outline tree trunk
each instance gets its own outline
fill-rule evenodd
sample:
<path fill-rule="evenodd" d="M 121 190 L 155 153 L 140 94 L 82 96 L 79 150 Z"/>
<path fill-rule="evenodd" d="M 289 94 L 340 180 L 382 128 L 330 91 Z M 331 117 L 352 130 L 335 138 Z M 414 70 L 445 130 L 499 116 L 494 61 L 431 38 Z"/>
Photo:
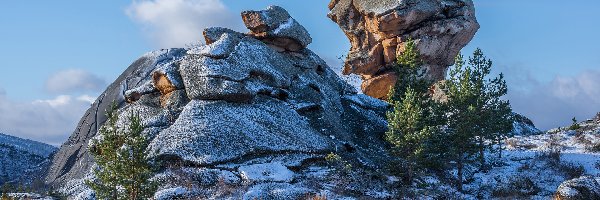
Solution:
<path fill-rule="evenodd" d="M 462 192 L 462 188 L 463 172 L 463 159 L 461 154 L 457 160 L 457 174 L 458 178 L 457 183 L 457 190 L 460 192 Z"/>
<path fill-rule="evenodd" d="M 479 155 L 480 163 L 480 167 L 483 168 L 485 164 L 485 159 L 484 155 L 485 145 L 482 137 L 479 137 Z"/>
<path fill-rule="evenodd" d="M 413 173 L 413 169 L 414 171 L 412 163 L 409 163 L 408 171 L 408 175 L 407 179 L 408 179 L 407 181 L 410 186 L 412 183 Z"/>
<path fill-rule="evenodd" d="M 498 157 L 501 158 L 502 158 L 502 152 L 503 148 L 502 145 L 502 141 L 499 137 L 498 140 L 498 142 L 497 142 L 499 146 L 499 152 Z"/>

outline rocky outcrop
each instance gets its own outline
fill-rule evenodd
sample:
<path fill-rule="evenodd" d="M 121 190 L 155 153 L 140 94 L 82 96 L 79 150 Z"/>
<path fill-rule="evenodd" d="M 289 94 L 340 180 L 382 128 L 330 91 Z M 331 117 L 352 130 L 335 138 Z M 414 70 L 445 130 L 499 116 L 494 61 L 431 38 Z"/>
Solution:
<path fill-rule="evenodd" d="M 283 50 L 294 51 L 298 51 L 308 46 L 313 41 L 306 29 L 298 23 L 295 19 L 291 17 L 285 9 L 277 6 L 269 6 L 266 10 L 260 11 L 246 11 L 241 14 L 243 20 L 247 28 L 251 30 L 250 34 L 256 38 L 268 44 L 276 47 L 275 49 L 279 51 Z"/>
<path fill-rule="evenodd" d="M 160 199 L 189 198 L 277 199 L 298 199 L 325 192 L 331 197 L 380 195 L 386 180 L 373 178 L 389 159 L 382 137 L 386 129 L 385 112 L 390 108 L 387 103 L 361 94 L 337 76 L 322 59 L 306 47 L 311 40 L 307 32 L 280 7 L 271 7 L 262 11 L 250 11 L 242 13 L 243 20 L 251 31 L 248 35 L 223 28 L 207 28 L 204 33 L 207 44 L 183 49 L 162 50 L 146 54 L 127 69 L 101 96 L 83 118 L 74 134 L 61 148 L 54 161 L 46 181 L 69 195 L 83 198 L 94 194 L 81 182 L 92 177 L 90 173 L 93 161 L 87 150 L 90 138 L 97 137 L 97 130 L 106 120 L 103 113 L 109 103 L 115 101 L 119 106 L 120 124 L 128 124 L 126 116 L 132 112 L 140 113 L 145 128 L 144 132 L 151 140 L 147 155 L 162 164 L 160 172 L 153 178 L 161 184 L 155 198 Z M 352 163 L 354 176 L 332 179 L 339 171 L 323 158 L 332 152 L 342 156 L 345 162 Z M 368 184 L 361 180 L 372 179 Z M 345 183 L 338 187 L 340 179 Z"/>
<path fill-rule="evenodd" d="M 513 120 L 514 118 L 513 127 L 513 135 L 517 136 L 521 136 L 536 135 L 542 134 L 545 132 L 540 131 L 529 118 L 517 113 L 513 113 Z"/>
<path fill-rule="evenodd" d="M 600 184 L 596 178 L 589 176 L 584 176 L 582 177 L 566 181 L 560 184 L 554 197 L 554 199 L 561 200 L 567 200 L 596 199 L 600 199 Z"/>
<path fill-rule="evenodd" d="M 347 56 L 343 73 L 360 75 L 363 79 L 362 89 L 365 94 L 377 98 L 385 98 L 390 88 L 395 82 L 395 75 L 389 64 L 394 63 L 398 54 L 404 51 L 405 42 L 411 38 L 415 41 L 427 71 L 427 77 L 434 80 L 442 80 L 445 76 L 447 67 L 454 63 L 454 58 L 459 52 L 473 37 L 479 27 L 475 15 L 474 6 L 472 0 L 380 0 L 376 1 L 366 0 L 332 0 L 329 5 L 330 12 L 328 16 L 340 26 L 350 41 L 351 49 Z"/>

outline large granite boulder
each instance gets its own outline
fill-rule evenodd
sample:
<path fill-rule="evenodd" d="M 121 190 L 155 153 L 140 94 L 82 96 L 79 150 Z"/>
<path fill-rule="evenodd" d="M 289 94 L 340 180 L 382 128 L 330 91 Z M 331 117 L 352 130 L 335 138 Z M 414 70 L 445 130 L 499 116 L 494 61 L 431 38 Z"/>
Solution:
<path fill-rule="evenodd" d="M 126 116 L 133 112 L 140 113 L 145 128 L 144 132 L 151 140 L 147 156 L 161 162 L 160 172 L 154 177 L 161 185 L 155 199 L 193 198 L 198 199 L 242 198 L 247 199 L 291 199 L 304 198 L 324 192 L 330 197 L 381 195 L 386 182 L 379 173 L 390 159 L 382 138 L 386 128 L 385 113 L 390 107 L 385 102 L 357 93 L 355 89 L 337 76 L 322 59 L 306 47 L 311 39 L 304 29 L 280 7 L 271 7 L 263 11 L 243 12 L 244 21 L 262 20 L 249 27 L 253 34 L 243 34 L 224 28 L 210 28 L 203 31 L 207 44 L 188 48 L 162 50 L 148 53 L 130 66 L 96 101 L 83 117 L 77 129 L 56 155 L 46 182 L 71 197 L 84 199 L 93 197 L 93 192 L 83 184 L 84 180 L 93 178 L 91 172 L 94 162 L 88 151 L 89 140 L 98 136 L 98 130 L 106 120 L 103 112 L 113 100 L 119 105 L 120 125 L 128 124 Z M 353 166 L 352 172 L 341 172 L 324 158 L 330 153 L 336 153 Z M 271 42 L 280 38 L 293 40 L 300 48 L 282 48 Z M 289 22 L 293 29 L 304 30 L 293 34 L 284 33 Z M 330 178 L 339 174 L 355 174 L 340 178 Z M 339 180 L 345 183 L 340 187 Z M 364 179 L 374 180 L 368 183 Z"/>
<path fill-rule="evenodd" d="M 479 27 L 475 14 L 474 6 L 471 0 L 368 0 L 332 0 L 329 5 L 330 12 L 328 16 L 339 25 L 351 42 L 351 48 L 346 60 L 343 74 L 359 74 L 363 79 L 362 89 L 365 94 L 376 98 L 385 99 L 390 88 L 395 83 L 396 77 L 390 65 L 396 61 L 397 55 L 403 52 L 406 41 L 412 39 L 416 42 L 417 48 L 420 52 L 427 71 L 427 78 L 438 80 L 444 79 L 447 67 L 454 63 L 454 58 L 465 45 L 472 39 Z"/>

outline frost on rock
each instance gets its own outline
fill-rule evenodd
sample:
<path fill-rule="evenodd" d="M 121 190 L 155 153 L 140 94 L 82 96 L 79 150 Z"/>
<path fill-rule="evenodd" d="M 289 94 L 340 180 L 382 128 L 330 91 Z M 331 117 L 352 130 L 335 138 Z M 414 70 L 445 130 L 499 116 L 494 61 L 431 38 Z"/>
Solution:
<path fill-rule="evenodd" d="M 303 198 L 333 184 L 328 177 L 330 170 L 324 158 L 328 153 L 338 152 L 351 162 L 354 169 L 364 173 L 348 179 L 355 182 L 372 176 L 375 171 L 383 169 L 390 159 L 382 139 L 386 128 L 385 113 L 389 107 L 386 103 L 357 93 L 355 89 L 339 77 L 317 54 L 306 48 L 311 39 L 305 29 L 282 8 L 274 6 L 264 11 L 245 12 L 248 22 L 257 22 L 256 27 L 252 26 L 250 34 L 239 33 L 225 28 L 209 28 L 204 31 L 206 45 L 195 45 L 188 48 L 164 50 L 148 53 L 129 67 L 100 98 L 84 118 L 70 141 L 62 147 L 54 164 L 48 183 L 64 188 L 63 193 L 71 196 L 84 195 L 88 189 L 83 183 L 93 166 L 93 159 L 87 150 L 91 138 L 103 139 L 97 132 L 106 121 L 103 112 L 114 99 L 118 106 L 118 127 L 127 127 L 130 113 L 139 114 L 145 129 L 143 133 L 149 139 L 148 158 L 160 164 L 160 171 L 152 178 L 160 184 L 156 199 L 188 198 L 211 199 L 241 199 L 266 195 L 267 199 L 286 199 Z M 372 187 L 360 186 L 356 193 L 376 192 L 371 195 L 381 195 L 385 190 L 382 185 Z M 320 172 L 311 172 L 311 168 L 317 168 Z"/>
<path fill-rule="evenodd" d="M 150 144 L 150 152 L 157 152 L 156 156 L 176 156 L 182 159 L 199 165 L 219 163 L 239 158 L 249 154 L 286 152 L 323 152 L 330 149 L 326 138 L 311 130 L 309 124 L 283 102 L 275 100 L 258 98 L 254 104 L 242 104 L 219 101 L 212 101 L 194 100 L 187 105 L 175 123 L 169 128 L 161 132 Z"/>
<path fill-rule="evenodd" d="M 238 170 L 243 178 L 250 181 L 259 181 L 280 182 L 291 182 L 294 176 L 294 173 L 281 163 L 277 162 L 272 163 L 258 164 L 243 166 L 239 167 Z"/>
<path fill-rule="evenodd" d="M 242 18 L 247 28 L 251 30 L 250 34 L 266 43 L 282 48 L 289 51 L 298 51 L 307 47 L 313 40 L 307 30 L 294 19 L 289 14 L 285 9 L 277 6 L 269 6 L 266 10 L 256 11 L 246 11 L 242 12 Z"/>
<path fill-rule="evenodd" d="M 526 117 L 520 114 L 514 113 L 513 114 L 514 118 L 513 127 L 513 134 L 518 136 L 522 136 L 535 135 L 542 134 L 543 132 L 536 128 L 532 121 Z"/>
<path fill-rule="evenodd" d="M 556 194 L 557 199 L 573 200 L 578 199 L 600 199 L 600 184 L 595 178 L 588 176 L 584 176 L 579 178 L 574 179 L 563 182 L 558 188 Z"/>
<path fill-rule="evenodd" d="M 297 199 L 306 198 L 307 194 L 311 192 L 309 189 L 286 183 L 267 183 L 263 184 L 259 184 L 252 187 L 243 195 L 243 200 L 264 199 Z"/>
<path fill-rule="evenodd" d="M 188 193 L 189 193 L 187 189 L 183 187 L 176 187 L 174 188 L 164 189 L 159 191 L 155 193 L 154 198 L 154 199 L 159 200 L 165 200 L 178 199 L 182 199 L 188 197 Z"/>
<path fill-rule="evenodd" d="M 218 40 L 208 45 L 204 45 L 196 47 L 187 51 L 187 54 L 200 55 L 209 57 L 214 58 L 224 58 L 228 57 L 230 52 L 232 52 L 239 41 L 241 37 L 238 35 L 223 33 Z"/>

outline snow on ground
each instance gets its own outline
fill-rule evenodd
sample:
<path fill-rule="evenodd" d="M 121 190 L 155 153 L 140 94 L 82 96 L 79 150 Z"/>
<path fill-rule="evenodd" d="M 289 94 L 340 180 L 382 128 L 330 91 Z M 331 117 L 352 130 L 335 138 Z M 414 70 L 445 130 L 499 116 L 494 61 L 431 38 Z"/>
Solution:
<path fill-rule="evenodd" d="M 19 199 L 36 200 L 53 200 L 56 198 L 49 197 L 34 193 L 7 193 L 7 196 L 13 199 Z"/>
<path fill-rule="evenodd" d="M 600 118 L 579 123 L 580 127 L 575 130 L 565 127 L 550 130 L 545 133 L 532 135 L 518 133 L 513 137 L 506 140 L 502 154 L 502 158 L 498 158 L 498 153 L 486 152 L 486 161 L 490 166 L 481 170 L 476 163 L 465 168 L 464 178 L 463 193 L 457 192 L 452 182 L 439 180 L 435 177 L 426 177 L 421 180 L 424 188 L 415 190 L 417 194 L 424 193 L 419 196 L 423 199 L 435 199 L 439 197 L 465 199 L 551 199 L 562 182 L 585 175 L 600 176 Z M 559 152 L 560 156 L 554 156 Z M 453 179 L 456 178 L 456 171 Z"/>
<path fill-rule="evenodd" d="M 261 181 L 284 182 L 288 182 L 293 179 L 294 173 L 281 163 L 279 162 L 272 162 L 274 163 L 259 164 L 243 166 L 239 167 L 238 172 L 239 170 L 241 175 L 245 180 Z"/>
<path fill-rule="evenodd" d="M 175 188 L 170 188 L 161 190 L 155 193 L 154 198 L 154 199 L 161 200 L 165 200 L 170 199 L 173 197 L 178 197 L 185 198 L 189 191 L 185 188 L 181 187 L 177 187 Z"/>

